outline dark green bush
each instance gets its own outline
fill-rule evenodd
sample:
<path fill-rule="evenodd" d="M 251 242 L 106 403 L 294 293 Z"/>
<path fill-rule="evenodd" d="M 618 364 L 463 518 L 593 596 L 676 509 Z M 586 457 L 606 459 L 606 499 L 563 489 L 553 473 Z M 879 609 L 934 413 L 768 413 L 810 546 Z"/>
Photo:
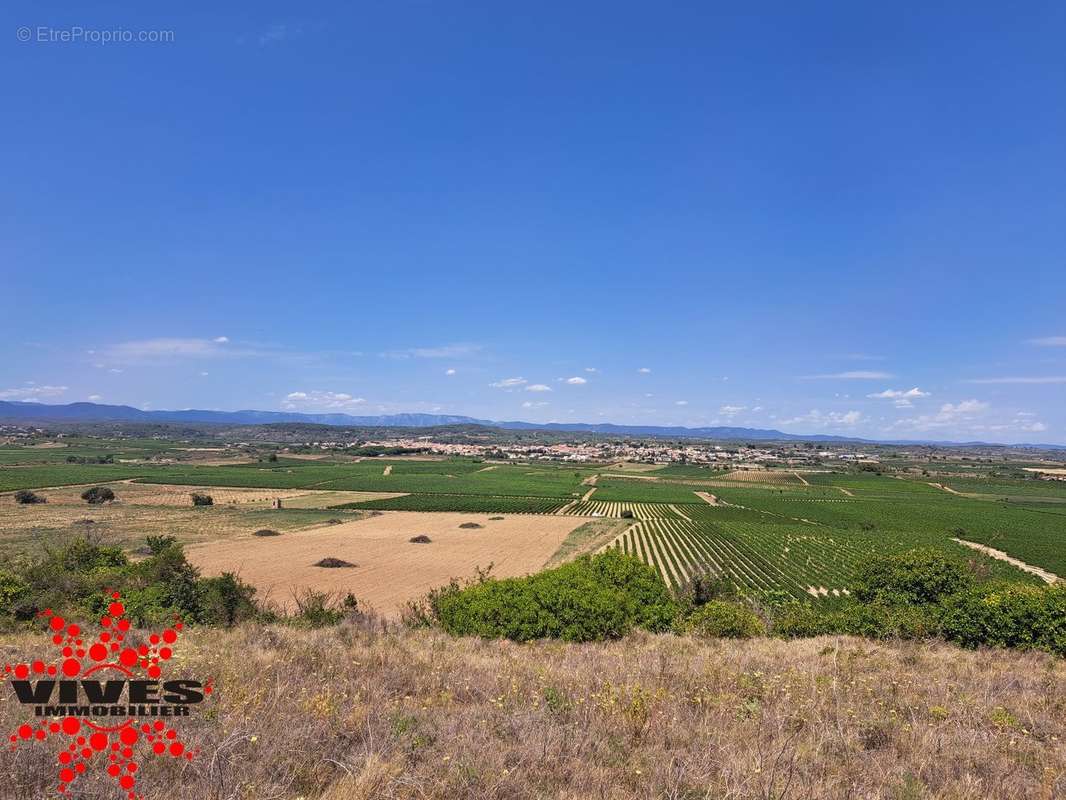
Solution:
<path fill-rule="evenodd" d="M 970 588 L 947 599 L 944 604 L 941 623 L 944 637 L 967 647 L 986 645 L 1027 649 L 1040 648 L 1066 657 L 1066 587 L 1061 582 L 1050 586 L 1015 583 L 995 583 Z"/>
<path fill-rule="evenodd" d="M 90 504 L 100 504 L 115 501 L 115 494 L 111 488 L 103 486 L 96 486 L 85 490 L 81 495 L 81 499 Z"/>
<path fill-rule="evenodd" d="M 610 550 L 595 556 L 586 556 L 557 568 L 526 577 L 501 580 L 487 580 L 462 588 L 456 583 L 439 592 L 431 601 L 431 616 L 449 633 L 523 641 L 545 638 L 556 638 L 572 641 L 590 641 L 621 637 L 636 627 L 654 631 L 668 630 L 676 615 L 678 606 L 654 569 L 616 550 Z"/>
<path fill-rule="evenodd" d="M 748 638 L 764 635 L 766 631 L 762 620 L 750 609 L 740 604 L 717 600 L 713 600 L 699 606 L 684 622 L 682 627 L 683 631 L 697 636 L 715 638 Z"/>
<path fill-rule="evenodd" d="M 191 493 L 191 498 L 193 506 L 213 506 L 213 498 L 209 495 L 198 493 Z"/>
<path fill-rule="evenodd" d="M 972 586 L 973 579 L 964 566 L 950 559 L 943 553 L 934 549 L 915 549 L 900 554 L 872 558 L 860 569 L 852 591 L 856 600 L 865 603 L 880 601 L 896 604 L 910 603 L 915 604 L 937 603 L 948 596 Z"/>
<path fill-rule="evenodd" d="M 40 496 L 29 490 L 20 490 L 14 493 L 14 499 L 17 504 L 27 505 L 47 503 L 45 498 Z"/>

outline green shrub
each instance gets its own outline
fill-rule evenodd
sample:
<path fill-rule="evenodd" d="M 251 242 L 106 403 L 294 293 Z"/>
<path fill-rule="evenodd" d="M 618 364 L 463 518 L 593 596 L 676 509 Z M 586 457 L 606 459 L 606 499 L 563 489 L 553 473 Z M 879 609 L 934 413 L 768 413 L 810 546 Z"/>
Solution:
<path fill-rule="evenodd" d="M 522 578 L 486 580 L 461 588 L 454 582 L 431 598 L 431 617 L 447 631 L 456 635 L 476 635 L 485 638 L 506 638 L 518 641 L 546 638 L 585 641 L 619 638 L 636 627 L 657 631 L 668 630 L 677 614 L 677 605 L 654 569 L 616 550 L 610 550 L 595 556 L 586 556 L 557 568 Z"/>
<path fill-rule="evenodd" d="M 253 619 L 258 613 L 253 597 L 256 591 L 254 587 L 244 583 L 232 573 L 227 572 L 218 577 L 202 579 L 199 586 L 199 599 L 200 607 L 199 620 L 205 624 L 229 627 L 246 620 Z"/>
<path fill-rule="evenodd" d="M 742 605 L 718 600 L 712 600 L 700 606 L 684 621 L 683 630 L 697 636 L 713 638 L 749 638 L 766 634 L 765 627 L 761 619 L 750 609 Z"/>
<path fill-rule="evenodd" d="M 103 486 L 96 486 L 85 490 L 81 495 L 81 499 L 90 504 L 100 504 L 115 501 L 115 494 L 111 488 Z"/>
<path fill-rule="evenodd" d="M 213 498 L 209 495 L 198 493 L 191 493 L 191 498 L 193 506 L 213 506 Z"/>
<path fill-rule="evenodd" d="M 17 504 L 27 505 L 47 503 L 45 498 L 40 496 L 29 490 L 20 490 L 14 493 L 14 499 Z"/>
<path fill-rule="evenodd" d="M 1034 648 L 1043 649 L 1066 657 L 1066 587 L 1061 582 L 1050 586 L 1015 583 L 985 584 L 954 595 L 943 604 L 942 629 L 944 637 L 967 647 L 986 645 L 999 647 Z"/>
<path fill-rule="evenodd" d="M 883 601 L 893 604 L 935 604 L 950 595 L 970 587 L 973 583 L 973 578 L 964 567 L 936 549 L 914 549 L 904 553 L 873 558 L 860 568 L 852 592 L 855 598 L 861 602 Z"/>

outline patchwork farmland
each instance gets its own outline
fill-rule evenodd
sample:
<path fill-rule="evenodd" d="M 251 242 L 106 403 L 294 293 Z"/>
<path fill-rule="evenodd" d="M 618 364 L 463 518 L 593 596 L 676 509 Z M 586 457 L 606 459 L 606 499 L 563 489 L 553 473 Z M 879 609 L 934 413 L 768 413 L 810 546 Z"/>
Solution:
<path fill-rule="evenodd" d="M 994 574 L 1033 582 L 1040 579 L 974 548 L 991 548 L 1054 575 L 1066 575 L 1066 518 L 1059 485 L 1030 481 L 1022 485 L 971 477 L 946 483 L 958 491 L 947 492 L 930 481 L 857 472 L 736 469 L 722 472 L 695 467 L 642 465 L 639 471 L 615 464 L 605 467 L 495 462 L 456 458 L 328 461 L 296 458 L 228 464 L 152 463 L 153 449 L 127 446 L 122 452 L 146 456 L 123 464 L 59 463 L 49 451 L 34 451 L 23 464 L 8 450 L 0 467 L 0 542 L 57 542 L 84 534 L 83 516 L 95 521 L 95 534 L 132 546 L 132 531 L 161 529 L 192 545 L 211 542 L 213 529 L 233 554 L 257 527 L 299 533 L 299 539 L 282 537 L 270 547 L 283 558 L 287 547 L 313 550 L 315 539 L 332 541 L 370 516 L 403 521 L 386 563 L 403 564 L 411 520 L 425 513 L 428 531 L 433 515 L 469 514 L 471 520 L 525 518 L 523 530 L 547 529 L 573 531 L 545 563 L 613 547 L 653 565 L 668 585 L 678 590 L 699 573 L 721 576 L 745 594 L 775 592 L 806 599 L 846 596 L 859 567 L 871 554 L 899 552 L 918 546 L 934 547 Z M 491 534 L 478 534 L 486 546 L 458 550 L 468 561 L 449 561 L 459 578 L 492 561 Z M 118 500 L 91 516 L 80 498 L 81 486 L 111 485 Z M 39 507 L 17 507 L 11 498 L 17 488 L 38 491 L 50 502 Z M 212 494 L 214 506 L 192 509 L 191 493 Z M 365 571 L 349 574 L 355 594 Z M 563 530 L 549 519 L 574 518 Z M 418 554 L 432 560 L 432 543 Z M 344 573 L 331 576 L 332 584 L 347 579 Z M 213 558 L 201 562 L 210 567 L 223 562 Z"/>

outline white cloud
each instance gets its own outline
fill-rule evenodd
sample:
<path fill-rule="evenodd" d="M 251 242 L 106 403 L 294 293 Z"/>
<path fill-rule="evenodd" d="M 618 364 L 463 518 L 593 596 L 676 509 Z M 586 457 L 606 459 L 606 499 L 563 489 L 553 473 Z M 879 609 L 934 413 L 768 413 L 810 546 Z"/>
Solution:
<path fill-rule="evenodd" d="M 895 399 L 910 399 L 930 396 L 929 392 L 922 391 L 917 387 L 907 390 L 899 390 L 887 389 L 881 392 L 868 394 L 867 397 L 872 398 Z"/>
<path fill-rule="evenodd" d="M 533 408 L 537 408 L 542 407 L 548 405 L 548 401 L 541 401 L 537 402 L 531 401 L 526 401 L 522 403 L 522 407 L 528 409 Z"/>
<path fill-rule="evenodd" d="M 989 408 L 989 404 L 975 399 L 970 399 L 954 403 L 943 403 L 936 414 L 921 415 L 917 417 L 903 419 L 896 422 L 893 427 L 921 431 L 935 430 L 942 428 L 957 428 L 961 430 L 978 430 L 986 428 L 974 424 L 974 418 L 984 414 Z"/>
<path fill-rule="evenodd" d="M 465 343 L 439 346 L 409 348 L 383 352 L 382 356 L 392 358 L 459 359 L 466 358 L 476 355 L 483 349 L 481 345 Z"/>
<path fill-rule="evenodd" d="M 540 392 L 551 392 L 552 388 L 544 384 L 532 384 L 525 387 L 525 391 Z"/>
<path fill-rule="evenodd" d="M 445 371 L 444 375 L 451 376 L 455 375 L 457 371 L 453 368 L 450 368 L 446 370 Z"/>
<path fill-rule="evenodd" d="M 594 367 L 587 367 L 583 370 L 588 373 L 594 373 L 598 372 L 598 369 Z"/>
<path fill-rule="evenodd" d="M 894 401 L 894 405 L 899 408 L 907 408 L 913 406 L 913 399 L 921 398 L 930 396 L 929 392 L 922 391 L 917 387 L 907 390 L 899 390 L 887 389 L 881 392 L 865 395 L 869 398 L 878 399 L 890 399 Z"/>
<path fill-rule="evenodd" d="M 719 413 L 727 417 L 732 417 L 741 412 L 746 410 L 746 406 L 736 405 L 722 405 L 719 409 Z"/>
<path fill-rule="evenodd" d="M 583 385 L 588 382 L 586 378 L 576 376 L 565 379 L 565 383 L 572 385 Z"/>
<path fill-rule="evenodd" d="M 94 402 L 99 402 L 104 398 L 98 394 L 92 394 L 87 397 L 87 401 Z"/>
<path fill-rule="evenodd" d="M 941 406 L 940 415 L 956 416 L 961 415 L 978 413 L 986 410 L 990 407 L 987 403 L 973 399 L 962 401 L 956 404 L 946 403 Z"/>
<path fill-rule="evenodd" d="M 810 427 L 822 429 L 830 427 L 845 426 L 851 427 L 865 421 L 860 411 L 854 410 L 843 412 L 832 412 L 824 413 L 817 409 L 813 409 L 807 414 L 780 421 L 780 426 L 803 425 Z"/>
<path fill-rule="evenodd" d="M 202 371 L 198 374 L 202 377 L 206 377 L 210 374 L 206 371 Z"/>
<path fill-rule="evenodd" d="M 230 347 L 228 337 L 218 337 L 214 339 L 162 337 L 153 339 L 135 340 L 115 344 L 98 351 L 105 362 L 125 364 L 166 363 L 181 359 L 254 357 L 268 355 L 266 351 L 245 347 Z"/>
<path fill-rule="evenodd" d="M 856 370 L 858 371 L 848 371 L 836 373 L 803 376 L 804 379 L 812 380 L 831 379 L 856 380 L 869 380 L 886 379 L 894 377 L 892 374 L 886 372 L 878 371 Z"/>
<path fill-rule="evenodd" d="M 1066 336 L 1047 336 L 1028 340 L 1028 343 L 1032 345 L 1046 347 L 1066 347 Z"/>
<path fill-rule="evenodd" d="M 490 384 L 491 387 L 508 389 L 517 387 L 526 384 L 527 380 L 522 377 L 511 377 L 494 382 Z"/>
<path fill-rule="evenodd" d="M 1027 423 L 1021 425 L 1020 428 L 1022 431 L 1033 432 L 1043 432 L 1048 429 L 1047 425 L 1042 422 L 1036 421 L 1035 422 Z"/>
<path fill-rule="evenodd" d="M 0 400 L 12 400 L 35 401 L 45 398 L 57 397 L 63 394 L 68 390 L 67 386 L 38 385 L 29 381 L 24 387 L 0 390 Z"/>
<path fill-rule="evenodd" d="M 645 367 L 640 367 L 637 371 L 642 374 L 648 374 L 652 372 L 653 371 L 649 368 Z"/>
<path fill-rule="evenodd" d="M 287 394 L 281 405 L 285 410 L 310 409 L 325 409 L 332 410 L 352 408 L 366 402 L 364 398 L 356 397 L 346 393 L 338 392 L 313 390 L 309 391 L 295 391 Z"/>
<path fill-rule="evenodd" d="M 677 400 L 676 402 L 675 400 L 675 405 L 680 406 L 684 406 L 688 405 L 688 401 L 686 400 Z"/>
<path fill-rule="evenodd" d="M 1053 384 L 1061 384 L 1066 383 L 1066 376 L 1042 376 L 1038 377 L 1001 377 L 995 378 L 973 379 L 966 382 L 973 384 L 1028 384 L 1032 385 Z"/>

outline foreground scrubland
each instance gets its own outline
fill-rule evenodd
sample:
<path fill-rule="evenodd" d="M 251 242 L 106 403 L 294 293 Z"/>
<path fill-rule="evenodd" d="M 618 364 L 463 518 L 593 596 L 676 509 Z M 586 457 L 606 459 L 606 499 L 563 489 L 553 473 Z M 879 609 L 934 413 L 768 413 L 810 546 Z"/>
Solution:
<path fill-rule="evenodd" d="M 195 761 L 151 760 L 143 766 L 137 786 L 149 800 L 251 798 L 354 800 L 358 798 L 887 798 L 1055 798 L 1066 794 L 1066 661 L 1038 652 L 970 651 L 935 643 L 879 643 L 853 638 L 710 640 L 639 633 L 608 643 L 569 644 L 548 642 L 525 644 L 450 637 L 438 631 L 389 628 L 367 619 L 312 631 L 281 626 L 196 629 L 183 639 L 170 672 L 214 678 L 218 691 L 182 728 L 183 737 L 203 747 Z M 44 746 L 0 753 L 0 774 L 10 776 L 12 797 L 43 798 L 53 773 L 54 757 Z M 47 639 L 35 634 L 11 634 L 0 639 L 4 661 L 43 651 Z M 14 703 L 0 702 L 0 721 L 6 732 L 20 722 Z M 85 780 L 79 798 L 103 798 L 108 784 Z"/>

